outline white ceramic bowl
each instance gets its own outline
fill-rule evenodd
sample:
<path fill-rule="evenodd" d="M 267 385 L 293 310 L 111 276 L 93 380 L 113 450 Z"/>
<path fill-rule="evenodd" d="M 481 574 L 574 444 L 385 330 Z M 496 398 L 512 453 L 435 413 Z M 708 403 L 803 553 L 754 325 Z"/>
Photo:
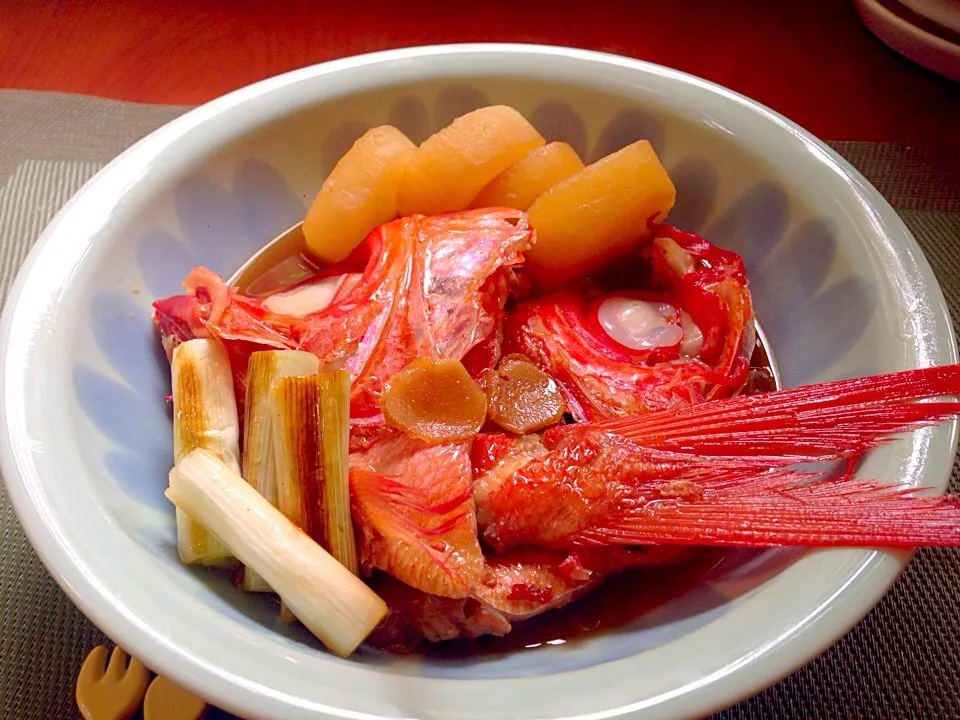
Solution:
<path fill-rule="evenodd" d="M 787 385 L 956 361 L 956 349 L 942 295 L 929 267 L 903 223 L 875 190 L 830 149 L 782 117 L 731 91 L 662 67 L 602 54 L 540 46 L 464 45 L 399 50 L 336 61 L 269 79 L 204 105 L 155 132 L 105 168 L 55 217 L 26 263 L 4 311 L 2 330 L 2 470 L 21 523 L 52 574 L 91 620 L 150 666 L 234 712 L 252 718 L 440 718 L 454 720 L 701 716 L 760 690 L 827 648 L 870 609 L 900 572 L 908 556 L 862 551 L 733 553 L 707 580 L 629 627 L 584 641 L 456 663 L 360 654 L 346 661 L 326 654 L 304 631 L 274 622 L 272 609 L 237 591 L 215 573 L 185 567 L 176 559 L 173 510 L 161 495 L 170 460 L 170 423 L 164 404 L 168 373 L 148 319 L 151 300 L 176 291 L 188 267 L 201 262 L 228 276 L 261 243 L 296 221 L 337 157 L 367 126 L 391 121 L 418 141 L 467 109 L 493 102 L 517 106 L 551 139 L 566 139 L 589 161 L 642 136 L 651 139 L 679 188 L 673 221 L 744 254 L 760 320 L 770 336 Z M 956 424 L 918 432 L 870 456 L 863 473 L 944 488 L 956 443 Z"/>

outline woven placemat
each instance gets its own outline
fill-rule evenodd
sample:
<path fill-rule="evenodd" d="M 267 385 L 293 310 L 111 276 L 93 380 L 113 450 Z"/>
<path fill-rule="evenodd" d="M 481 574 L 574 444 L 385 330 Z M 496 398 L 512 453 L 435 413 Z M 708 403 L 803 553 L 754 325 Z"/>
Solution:
<path fill-rule="evenodd" d="M 960 720 L 960 549 L 932 551 L 921 550 L 886 598 L 839 643 L 789 678 L 749 700 L 714 716 L 711 720 Z M 64 94 L 0 90 L 0 299 L 5 298 L 12 278 L 32 243 L 55 212 L 103 164 L 134 141 L 185 110 L 178 107 L 139 105 Z M 73 606 L 42 566 L 22 532 L 0 484 L 0 720 L 72 720 L 80 717 L 73 700 L 75 674 L 90 647 L 110 641 Z M 841 142 L 832 145 L 867 176 L 901 213 L 929 259 L 946 294 L 956 326 L 960 313 L 960 153 L 892 144 Z M 953 467 L 952 490 L 960 492 L 960 465 Z M 215 710 L 211 718 L 233 717 Z"/>

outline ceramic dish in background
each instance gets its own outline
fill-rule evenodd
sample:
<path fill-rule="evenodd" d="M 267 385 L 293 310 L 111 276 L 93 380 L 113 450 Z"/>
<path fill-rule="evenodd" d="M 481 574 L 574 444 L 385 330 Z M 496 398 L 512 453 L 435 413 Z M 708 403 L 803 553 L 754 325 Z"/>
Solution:
<path fill-rule="evenodd" d="M 954 0 L 899 0 L 900 4 L 926 20 L 946 30 L 960 34 L 960 4 Z"/>
<path fill-rule="evenodd" d="M 896 52 L 923 67 L 960 82 L 960 2 L 948 0 L 854 0 L 855 8 L 865 26 L 882 42 Z"/>
<path fill-rule="evenodd" d="M 274 608 L 233 588 L 221 575 L 181 565 L 176 554 L 173 508 L 162 496 L 171 459 L 171 428 L 164 402 L 169 372 L 149 320 L 152 300 L 176 292 L 189 267 L 203 263 L 227 277 L 262 243 L 298 220 L 336 158 L 370 125 L 392 122 L 417 142 L 468 109 L 490 103 L 513 104 L 549 138 L 567 140 L 588 162 L 643 136 L 651 140 L 678 187 L 678 201 L 670 220 L 744 255 L 760 321 L 767 331 L 787 385 L 957 361 L 956 348 L 942 294 L 920 250 L 895 212 L 856 171 L 815 138 L 771 111 L 719 86 L 658 66 L 597 53 L 541 46 L 463 45 L 399 50 L 335 61 L 263 81 L 195 109 L 147 137 L 104 169 L 74 197 L 44 232 L 11 291 L 2 323 L 2 468 L 13 504 L 34 546 L 56 580 L 91 619 L 147 665 L 224 708 L 250 718 L 441 718 L 449 720 L 700 717 L 763 689 L 829 647 L 873 606 L 904 567 L 908 555 L 848 550 L 730 553 L 706 580 L 627 627 L 581 641 L 456 662 L 359 654 L 345 661 L 325 653 L 304 630 L 275 622 Z M 862 472 L 944 489 L 956 444 L 956 422 L 910 435 L 871 454 Z"/>

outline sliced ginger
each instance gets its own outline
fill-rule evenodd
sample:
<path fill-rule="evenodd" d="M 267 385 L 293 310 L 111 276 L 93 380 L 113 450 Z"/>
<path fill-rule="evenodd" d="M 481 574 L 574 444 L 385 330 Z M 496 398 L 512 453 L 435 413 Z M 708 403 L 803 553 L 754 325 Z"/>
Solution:
<path fill-rule="evenodd" d="M 491 419 L 505 429 L 521 435 L 558 422 L 564 415 L 564 401 L 554 380 L 522 355 L 514 354 L 503 358 L 496 370 L 488 370 L 483 377 L 488 397 L 488 414 Z"/>
<path fill-rule="evenodd" d="M 508 207 L 526 211 L 540 195 L 554 185 L 583 169 L 584 165 L 577 153 L 569 144 L 562 142 L 553 142 L 541 147 L 533 149 L 522 159 L 500 174 L 484 187 L 470 205 L 475 208 L 490 207 Z"/>
<path fill-rule="evenodd" d="M 515 109 L 505 106 L 488 106 L 465 114 L 424 141 L 411 158 L 399 189 L 397 201 L 400 214 L 406 216 L 417 214 L 429 215 L 462 210 L 468 207 L 480 190 L 502 172 L 523 158 L 533 149 L 545 145 L 544 139 L 530 123 Z"/>
<path fill-rule="evenodd" d="M 641 140 L 603 158 L 555 185 L 541 195 L 527 210 L 530 223 L 537 233 L 537 242 L 526 254 L 525 267 L 541 291 L 556 288 L 575 278 L 583 276 L 607 263 L 635 243 L 649 237 L 648 220 L 662 221 L 675 202 L 675 187 L 648 140 Z"/>
<path fill-rule="evenodd" d="M 382 126 L 370 130 L 360 137 L 338 162 L 323 184 L 307 213 L 303 225 L 303 233 L 309 250 L 318 258 L 328 263 L 337 263 L 346 258 L 365 238 L 373 228 L 397 217 L 397 192 L 409 161 L 417 148 L 400 130 L 390 126 Z"/>
<path fill-rule="evenodd" d="M 479 432 L 486 418 L 487 404 L 485 393 L 458 360 L 434 360 L 418 357 L 398 372 L 386 383 L 380 399 L 380 406 L 388 423 L 413 437 L 429 442 L 445 442 L 468 438 Z"/>

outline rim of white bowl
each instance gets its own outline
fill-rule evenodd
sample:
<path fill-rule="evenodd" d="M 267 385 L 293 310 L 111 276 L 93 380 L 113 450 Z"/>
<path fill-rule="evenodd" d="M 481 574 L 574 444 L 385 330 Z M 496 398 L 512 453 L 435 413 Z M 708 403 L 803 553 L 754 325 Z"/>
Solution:
<path fill-rule="evenodd" d="M 25 261 L 11 289 L 0 323 L 0 377 L 29 371 L 26 357 L 37 314 L 57 298 L 58 287 L 71 276 L 73 265 L 61 263 L 58 277 L 33 278 L 32 270 L 40 254 L 61 237 L 55 232 L 66 216 L 74 216 L 92 188 L 104 185 L 120 198 L 130 178 L 136 178 L 157 155 L 193 129 L 244 102 L 291 85 L 338 72 L 401 61 L 454 56 L 512 55 L 516 62 L 533 57 L 571 60 L 651 74 L 710 92 L 780 127 L 844 180 L 880 223 L 903 241 L 903 247 L 887 240 L 889 250 L 914 264 L 942 346 L 932 363 L 957 363 L 957 346 L 943 294 L 929 265 L 906 226 L 881 195 L 851 165 L 811 134 L 772 110 L 731 90 L 694 76 L 648 62 L 600 52 L 536 44 L 466 43 L 415 47 L 364 54 L 302 68 L 249 85 L 197 107 L 145 137 L 108 164 L 77 193 L 48 225 Z M 0 462 L 11 502 L 29 539 L 53 578 L 88 618 L 153 668 L 226 709 L 258 717 L 285 717 L 280 714 L 298 709 L 281 693 L 266 693 L 256 687 L 233 683 L 200 658 L 180 651 L 124 609 L 123 600 L 89 573 L 57 521 L 56 512 L 41 505 L 41 476 L 30 455 L 29 438 L 15 432 L 23 427 L 20 410 L 5 381 L 0 406 Z M 696 717 L 722 709 L 775 683 L 836 642 L 878 602 L 905 567 L 910 555 L 869 552 L 835 595 L 770 645 L 709 677 L 657 700 L 656 717 Z M 954 454 L 928 459 L 924 483 L 942 490 L 948 482 Z M 651 702 L 578 715 L 581 720 L 633 716 Z M 70 241 L 84 245 L 69 255 L 79 258 L 93 242 L 97 228 L 95 222 L 75 231 Z M 374 717 L 328 706 L 310 717 Z M 950 423 L 948 446 L 957 449 L 958 422 Z M 449 74 L 449 78 L 484 75 L 480 67 L 469 73 Z M 737 672 L 738 682 L 719 682 Z"/>

